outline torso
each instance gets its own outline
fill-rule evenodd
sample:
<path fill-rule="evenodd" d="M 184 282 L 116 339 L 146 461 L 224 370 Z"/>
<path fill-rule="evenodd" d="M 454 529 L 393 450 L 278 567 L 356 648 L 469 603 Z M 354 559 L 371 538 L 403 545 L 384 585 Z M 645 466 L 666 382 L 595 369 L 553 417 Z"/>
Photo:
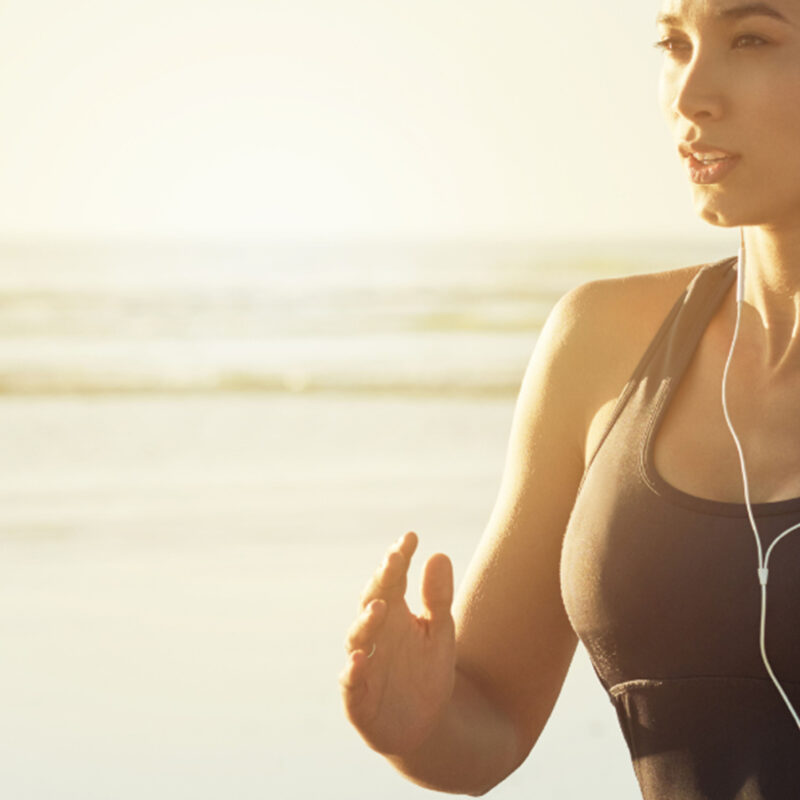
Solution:
<path fill-rule="evenodd" d="M 800 707 L 800 531 L 782 536 L 800 521 L 800 459 L 800 430 L 794 410 L 800 387 L 799 370 L 784 368 L 778 373 L 758 367 L 758 343 L 745 336 L 731 378 L 730 407 L 748 456 L 753 494 L 758 530 L 758 548 L 741 497 L 741 480 L 736 453 L 722 415 L 720 386 L 735 316 L 730 259 L 708 267 L 672 314 L 670 310 L 695 273 L 670 273 L 600 286 L 581 310 L 604 335 L 585 341 L 580 367 L 586 367 L 589 419 L 586 453 L 591 466 L 584 475 L 563 540 L 560 571 L 563 606 L 615 708 L 644 796 L 649 800 L 718 798 L 772 800 L 800 796 L 796 725 L 765 669 L 760 648 L 761 595 L 758 551 L 776 544 L 769 563 L 769 609 L 766 639 L 770 662 L 795 708 Z M 603 395 L 622 393 L 620 404 Z"/>

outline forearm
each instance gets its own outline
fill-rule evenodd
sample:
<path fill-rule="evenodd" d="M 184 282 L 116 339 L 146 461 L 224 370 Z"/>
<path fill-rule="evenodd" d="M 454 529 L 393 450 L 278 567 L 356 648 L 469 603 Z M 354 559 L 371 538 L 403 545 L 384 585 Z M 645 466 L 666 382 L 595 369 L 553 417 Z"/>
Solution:
<path fill-rule="evenodd" d="M 457 670 L 452 696 L 433 732 L 423 744 L 411 754 L 387 756 L 388 760 L 404 775 L 417 784 L 440 791 L 476 795 L 483 794 L 505 778 L 523 761 L 530 748 L 521 742 L 521 738 L 510 717 L 497 706 L 489 701 L 472 680 Z"/>

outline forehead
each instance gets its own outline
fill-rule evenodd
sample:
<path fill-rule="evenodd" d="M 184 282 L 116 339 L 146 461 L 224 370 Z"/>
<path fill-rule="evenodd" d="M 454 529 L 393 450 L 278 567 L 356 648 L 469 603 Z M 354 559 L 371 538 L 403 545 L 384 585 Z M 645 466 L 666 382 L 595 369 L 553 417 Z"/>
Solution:
<path fill-rule="evenodd" d="M 786 23 L 793 23 L 799 18 L 798 0 L 768 0 L 764 2 L 753 0 L 665 0 L 657 17 L 657 23 L 662 24 L 696 23 L 702 21 L 710 21 L 722 23 L 730 23 L 742 19 L 756 18 L 771 19 Z"/>

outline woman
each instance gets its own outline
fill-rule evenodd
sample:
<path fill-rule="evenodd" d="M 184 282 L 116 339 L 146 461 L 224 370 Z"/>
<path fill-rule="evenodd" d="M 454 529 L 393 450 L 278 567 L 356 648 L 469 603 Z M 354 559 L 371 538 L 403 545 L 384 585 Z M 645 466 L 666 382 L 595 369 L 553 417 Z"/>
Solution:
<path fill-rule="evenodd" d="M 550 315 L 530 361 L 516 406 L 503 482 L 487 529 L 452 609 L 452 570 L 446 555 L 430 558 L 422 577 L 423 617 L 413 617 L 404 601 L 407 567 L 418 540 L 409 532 L 394 546 L 363 592 L 361 613 L 348 634 L 349 657 L 340 681 L 347 715 L 364 739 L 414 782 L 441 790 L 478 795 L 495 786 L 525 759 L 549 718 L 580 636 L 617 712 L 645 798 L 744 800 L 800 797 L 800 732 L 788 704 L 800 709 L 800 532 L 784 536 L 771 553 L 764 655 L 759 641 L 766 547 L 800 519 L 800 119 L 800 3 L 795 0 L 668 0 L 657 22 L 664 56 L 659 99 L 690 181 L 696 212 L 712 225 L 741 228 L 745 256 L 744 303 L 737 303 L 735 258 L 699 267 L 590 283 L 565 295 Z M 742 445 L 747 479 L 720 399 L 724 376 L 729 416 Z M 747 517 L 752 510 L 759 543 Z"/>

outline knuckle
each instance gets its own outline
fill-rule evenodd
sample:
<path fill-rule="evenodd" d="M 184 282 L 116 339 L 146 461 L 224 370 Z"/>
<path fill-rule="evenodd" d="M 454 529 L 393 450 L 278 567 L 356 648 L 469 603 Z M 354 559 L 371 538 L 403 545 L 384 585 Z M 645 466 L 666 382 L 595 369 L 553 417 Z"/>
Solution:
<path fill-rule="evenodd" d="M 361 642 L 364 636 L 364 627 L 362 623 L 357 623 L 349 630 L 345 640 L 345 647 L 348 652 L 358 649 Z"/>
<path fill-rule="evenodd" d="M 361 594 L 359 603 L 360 609 L 364 609 L 375 597 L 376 587 L 370 586 Z"/>
<path fill-rule="evenodd" d="M 354 633 L 356 629 L 356 624 L 352 624 L 348 629 L 344 640 L 346 645 L 349 645 L 352 641 L 354 637 Z"/>
<path fill-rule="evenodd" d="M 362 603 L 368 602 L 368 599 L 374 595 L 376 589 L 377 583 L 377 575 L 372 577 L 364 588 L 360 596 Z"/>
<path fill-rule="evenodd" d="M 401 589 L 402 590 L 405 586 L 405 574 L 400 574 L 398 575 L 385 575 L 381 582 L 381 588 L 386 591 Z"/>
<path fill-rule="evenodd" d="M 340 675 L 338 680 L 341 691 L 347 694 L 351 693 L 355 687 L 352 674 L 351 675 L 351 670 L 348 666 Z"/>

